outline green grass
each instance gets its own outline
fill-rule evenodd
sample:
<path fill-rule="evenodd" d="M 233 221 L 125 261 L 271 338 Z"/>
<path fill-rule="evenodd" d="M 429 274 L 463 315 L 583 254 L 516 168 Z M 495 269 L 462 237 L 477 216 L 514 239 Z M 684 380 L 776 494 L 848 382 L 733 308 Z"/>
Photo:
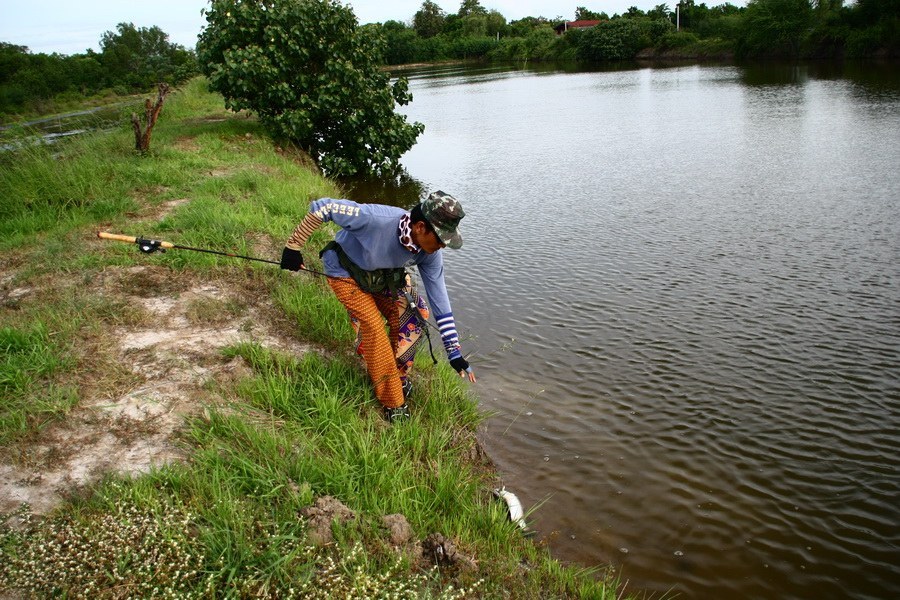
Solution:
<path fill-rule="evenodd" d="M 0 581 L 42 595 L 93 593 L 115 589 L 147 594 L 155 586 L 163 596 L 202 597 L 210 591 L 235 597 L 284 596 L 314 581 L 300 597 L 333 597 L 353 586 L 352 597 L 408 597 L 450 597 L 452 586 L 491 597 L 603 597 L 604 587 L 587 573 L 560 566 L 523 537 L 506 518 L 504 508 L 489 496 L 490 474 L 465 459 L 480 414 L 450 369 L 426 369 L 413 401 L 417 409 L 411 422 L 390 427 L 373 408 L 366 376 L 346 358 L 327 359 L 311 353 L 299 359 L 247 344 L 229 349 L 229 356 L 242 356 L 252 367 L 254 375 L 237 384 L 235 402 L 226 410 L 212 408 L 190 426 L 189 442 L 193 449 L 190 464 L 166 467 L 136 480 L 109 480 L 91 496 L 46 521 L 0 535 L 6 567 L 0 567 Z M 409 557 L 394 552 L 386 542 L 379 515 L 405 514 L 418 538 L 437 532 L 454 539 L 460 551 L 478 559 L 479 569 L 473 572 L 422 570 Z M 357 520 L 336 529 L 337 545 L 323 548 L 310 545 L 299 511 L 321 495 L 337 496 L 357 514 Z M 91 564 L 70 563 L 73 551 L 92 556 Z M 328 560 L 335 562 L 334 573 L 328 577 Z M 52 544 L 65 535 L 68 545 Z"/>
<path fill-rule="evenodd" d="M 71 364 L 71 357 L 52 340 L 45 324 L 37 321 L 24 328 L 19 328 L 7 326 L 0 328 L 0 443 L 8 443 L 32 430 L 39 429 L 48 422 L 67 412 L 76 402 L 75 390 L 70 387 L 54 384 L 54 377 Z"/>
<path fill-rule="evenodd" d="M 251 374 L 208 391 L 221 400 L 190 422 L 181 440 L 191 458 L 133 479 L 111 477 L 44 518 L 32 518 L 26 506 L 10 521 L 0 517 L 0 590 L 21 590 L 39 597 L 362 597 L 371 598 L 532 597 L 613 598 L 618 585 L 601 573 L 564 566 L 526 538 L 507 520 L 504 506 L 490 496 L 494 473 L 473 458 L 476 428 L 484 417 L 448 365 L 432 366 L 425 353 L 417 367 L 412 420 L 392 427 L 383 420 L 363 368 L 349 347 L 352 336 L 345 311 L 322 279 L 308 274 L 288 275 L 274 267 L 186 251 L 144 256 L 132 245 L 96 240 L 96 230 L 155 237 L 182 244 L 275 259 L 312 198 L 340 194 L 336 186 L 272 146 L 253 119 L 228 114 L 199 78 L 168 98 L 147 157 L 134 154 L 128 129 L 4 156 L 0 178 L 0 292 L 17 287 L 33 291 L 0 304 L 0 450 L 8 453 L 77 406 L 85 385 L 124 386 L 128 378 L 101 352 L 116 328 L 147 318 L 132 307 L 105 298 L 98 292 L 105 268 L 151 265 L 201 278 L 225 277 L 269 298 L 290 325 L 285 333 L 320 349 L 297 358 L 249 343 L 228 348 L 225 359 L 242 359 Z M 393 513 L 404 514 L 419 541 L 432 532 L 450 536 L 475 567 L 427 568 L 411 553 L 392 550 L 380 518 Z M 353 522 L 334 525 L 335 543 L 321 548 L 311 543 L 301 510 L 324 494 L 338 498 L 358 515 Z M 188 321 L 198 326 L 247 319 L 245 302 L 230 297 L 222 300 L 198 299 L 187 308 Z M 141 296 L 141 282 L 122 280 L 129 294 Z M 308 247 L 321 247 L 331 234 L 319 231 Z M 167 202 L 188 200 L 161 217 Z M 318 257 L 308 256 L 307 263 L 316 269 Z M 167 290 L 165 278 L 151 283 Z"/>

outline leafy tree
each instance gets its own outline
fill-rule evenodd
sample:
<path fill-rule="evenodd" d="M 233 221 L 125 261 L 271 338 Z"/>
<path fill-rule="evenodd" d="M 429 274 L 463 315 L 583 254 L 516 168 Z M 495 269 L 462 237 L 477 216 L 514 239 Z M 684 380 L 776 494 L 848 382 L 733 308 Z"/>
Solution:
<path fill-rule="evenodd" d="M 506 25 L 506 21 L 502 14 L 497 11 L 493 10 L 488 13 L 481 14 L 479 13 L 469 15 L 461 19 L 463 36 L 483 36 L 494 37 L 505 29 Z"/>
<path fill-rule="evenodd" d="M 418 37 L 415 30 L 401 22 L 390 20 L 382 24 L 380 32 L 384 37 L 386 45 L 384 56 L 384 63 L 390 65 L 396 65 L 414 62 L 417 56 L 416 49 Z M 372 27 L 372 24 L 365 27 Z"/>
<path fill-rule="evenodd" d="M 471 16 L 469 15 L 487 14 L 488 11 L 482 6 L 479 0 L 463 0 L 458 11 L 457 16 L 462 17 Z"/>
<path fill-rule="evenodd" d="M 872 25 L 881 20 L 892 19 L 896 21 L 900 16 L 900 0 L 856 0 L 855 8 L 866 24 Z"/>
<path fill-rule="evenodd" d="M 423 38 L 429 38 L 439 34 L 442 30 L 444 26 L 446 16 L 443 10 L 434 2 L 426 0 L 415 14 L 413 18 L 413 26 L 417 34 Z"/>
<path fill-rule="evenodd" d="M 795 57 L 799 55 L 800 45 L 812 24 L 812 8 L 809 0 L 750 0 L 746 9 L 743 24 L 743 30 L 738 46 L 739 55 L 748 56 L 784 56 Z"/>
<path fill-rule="evenodd" d="M 581 32 L 577 30 L 571 31 L 565 36 L 557 36 L 549 24 L 545 23 L 532 29 L 524 36 L 506 38 L 496 52 L 496 58 L 506 60 L 520 60 L 539 59 L 548 55 L 552 47 L 562 38 L 573 39 Z"/>
<path fill-rule="evenodd" d="M 651 10 L 646 13 L 647 17 L 653 19 L 669 19 L 672 12 L 666 4 L 661 4 L 657 5 Z"/>
<path fill-rule="evenodd" d="M 645 13 L 641 10 L 634 6 L 631 6 L 623 15 L 624 17 L 633 18 L 637 18 L 645 16 Z"/>
<path fill-rule="evenodd" d="M 464 19 L 456 14 L 450 14 L 446 16 L 441 33 L 447 37 L 458 37 L 464 35 L 463 31 L 464 27 Z"/>
<path fill-rule="evenodd" d="M 90 50 L 86 55 L 75 55 L 68 57 L 67 62 L 69 69 L 69 78 L 73 87 L 83 94 L 87 95 L 99 89 L 100 82 L 104 79 L 105 75 L 97 54 Z"/>
<path fill-rule="evenodd" d="M 100 41 L 101 53 L 98 60 L 103 67 L 108 85 L 124 84 L 134 88 L 145 88 L 163 81 L 177 82 L 196 72 L 194 55 L 182 46 L 168 42 L 168 35 L 157 26 L 137 28 L 131 23 L 119 23 L 116 32 L 108 31 L 103 34 Z"/>
<path fill-rule="evenodd" d="M 900 56 L 900 0 L 857 0 L 855 4 L 841 11 L 842 18 L 852 29 L 846 37 L 847 56 L 859 57 L 870 56 L 880 51 L 892 56 Z"/>
<path fill-rule="evenodd" d="M 504 34 L 507 28 L 507 23 L 506 19 L 499 11 L 491 10 L 486 16 L 486 23 L 487 35 L 492 37 L 499 33 Z"/>
<path fill-rule="evenodd" d="M 407 104 L 411 99 L 405 78 L 390 84 L 388 75 L 380 70 L 378 63 L 383 55 L 383 41 L 376 28 L 360 28 L 351 9 L 334 0 L 213 0 L 206 14 L 207 24 L 198 41 L 198 56 L 213 89 L 223 94 L 228 108 L 253 110 L 267 129 L 276 137 L 287 138 L 307 150 L 330 175 L 351 175 L 359 172 L 384 173 L 395 172 L 399 167 L 399 157 L 411 148 L 424 126 L 418 123 L 409 124 L 405 117 L 394 112 L 395 104 Z"/>
<path fill-rule="evenodd" d="M 589 10 L 584 7 L 577 7 L 575 13 L 575 20 L 608 20 L 608 15 L 605 13 L 600 13 Z"/>
<path fill-rule="evenodd" d="M 625 60 L 632 59 L 643 46 L 643 33 L 637 21 L 629 18 L 618 18 L 610 21 L 601 23 L 595 27 L 588 30 L 580 38 L 577 54 L 578 58 L 585 61 L 594 62 Z"/>
<path fill-rule="evenodd" d="M 515 37 L 525 37 L 533 30 L 547 26 L 550 22 L 546 18 L 540 17 L 531 17 L 529 16 L 509 23 L 508 30 L 508 35 Z"/>

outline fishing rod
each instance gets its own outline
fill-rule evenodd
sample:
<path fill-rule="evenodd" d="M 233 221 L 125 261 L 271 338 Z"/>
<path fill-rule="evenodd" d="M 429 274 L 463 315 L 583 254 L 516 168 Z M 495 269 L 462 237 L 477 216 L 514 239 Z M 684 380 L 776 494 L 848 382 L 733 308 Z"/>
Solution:
<path fill-rule="evenodd" d="M 281 262 L 255 257 L 207 249 L 193 247 L 176 244 L 166 241 L 156 240 L 110 233 L 106 232 L 98 232 L 98 238 L 137 244 L 141 252 L 151 254 L 158 251 L 163 252 L 169 249 L 179 249 L 211 254 L 228 257 L 260 262 L 280 266 Z M 304 267 L 300 269 L 310 273 L 328 278 L 334 278 L 325 273 Z"/>
<path fill-rule="evenodd" d="M 281 262 L 256 257 L 176 244 L 167 241 L 103 232 L 98 232 L 98 238 L 137 244 L 140 251 L 146 254 L 151 254 L 155 252 L 164 252 L 169 249 L 178 249 L 204 253 L 227 257 L 259 262 L 281 266 Z M 432 343 L 428 327 L 440 332 L 439 328 L 427 319 L 409 292 L 403 289 L 402 293 L 409 304 L 415 309 L 420 321 L 425 325 L 424 330 L 433 362 L 438 363 L 432 348 Z M 301 266 L 299 270 L 330 279 L 340 279 L 323 272 Z"/>
<path fill-rule="evenodd" d="M 178 249 L 198 252 L 271 264 L 280 266 L 281 262 L 256 257 L 181 245 L 166 241 L 102 232 L 97 233 L 98 238 L 137 244 L 141 252 L 148 254 L 156 252 L 164 252 L 169 249 Z M 426 319 L 409 293 L 404 291 L 404 295 L 411 306 L 415 308 L 422 322 L 439 332 L 438 328 Z M 304 267 L 299 269 L 309 273 L 331 279 L 340 279 L 322 272 Z M 430 336 L 426 336 L 430 347 Z M 428 327 L 425 327 L 426 335 L 428 332 Z M 432 358 L 437 362 L 432 353 Z"/>

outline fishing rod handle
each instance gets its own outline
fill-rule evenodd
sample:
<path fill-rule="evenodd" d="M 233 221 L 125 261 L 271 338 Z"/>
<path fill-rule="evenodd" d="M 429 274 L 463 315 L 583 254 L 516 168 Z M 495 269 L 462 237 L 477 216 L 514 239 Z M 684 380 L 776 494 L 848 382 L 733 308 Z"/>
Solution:
<path fill-rule="evenodd" d="M 106 239 L 131 243 L 137 243 L 138 239 L 137 237 L 105 232 L 98 232 L 98 237 L 102 239 Z M 159 246 L 163 248 L 174 248 L 174 244 L 164 241 L 160 241 Z"/>

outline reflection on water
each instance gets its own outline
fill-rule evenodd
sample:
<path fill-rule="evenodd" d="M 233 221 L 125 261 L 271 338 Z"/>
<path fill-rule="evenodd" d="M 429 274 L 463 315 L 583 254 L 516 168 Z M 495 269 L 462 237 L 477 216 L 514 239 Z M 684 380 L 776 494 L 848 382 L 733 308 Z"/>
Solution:
<path fill-rule="evenodd" d="M 453 193 L 466 207 L 465 248 L 445 255 L 455 313 L 480 380 L 475 389 L 485 410 L 495 413 L 482 435 L 508 486 L 531 506 L 543 501 L 532 524 L 560 557 L 589 565 L 610 562 L 620 567 L 630 589 L 673 590 L 688 598 L 896 597 L 900 592 L 900 505 L 900 386 L 897 375 L 900 322 L 900 81 L 879 67 L 847 64 L 750 67 L 688 66 L 566 72 L 547 67 L 508 70 L 451 66 L 407 72 L 415 99 L 403 112 L 426 125 L 425 134 L 403 160 L 409 180 L 353 193 L 407 205 L 434 188 Z"/>
<path fill-rule="evenodd" d="M 385 204 L 405 208 L 411 208 L 427 193 L 423 184 L 403 170 L 400 174 L 394 177 L 376 178 L 360 176 L 339 178 L 338 182 L 344 192 L 344 197 L 362 202 Z"/>
<path fill-rule="evenodd" d="M 31 145 L 52 144 L 59 140 L 93 131 L 112 129 L 130 121 L 125 115 L 130 113 L 137 105 L 132 106 L 127 103 L 119 103 L 86 110 L 37 119 L 14 125 L 0 126 L 0 150 L 5 151 L 14 150 Z"/>

